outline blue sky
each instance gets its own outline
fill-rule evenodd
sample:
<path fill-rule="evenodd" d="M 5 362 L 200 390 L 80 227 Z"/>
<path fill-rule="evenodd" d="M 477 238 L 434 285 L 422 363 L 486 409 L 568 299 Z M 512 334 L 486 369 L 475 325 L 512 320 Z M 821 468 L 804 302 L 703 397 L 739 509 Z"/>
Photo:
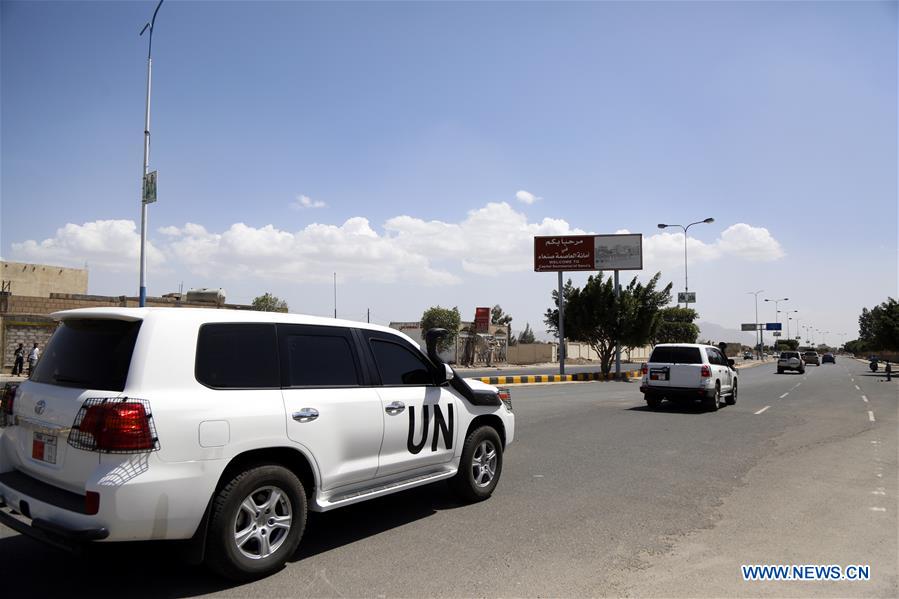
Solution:
<path fill-rule="evenodd" d="M 151 168 L 158 169 L 160 202 L 150 207 L 150 295 L 186 287 L 225 287 L 230 301 L 246 302 L 267 290 L 287 299 L 293 312 L 332 313 L 331 272 L 338 271 L 338 312 L 347 318 L 360 319 L 370 307 L 374 321 L 415 320 L 428 305 L 458 305 L 467 316 L 478 305 L 502 304 L 519 328 L 527 321 L 538 330 L 556 278 L 529 269 L 533 234 L 642 232 L 647 256 L 644 278 L 659 269 L 677 288 L 683 285 L 683 239 L 659 233 L 657 222 L 686 223 L 714 215 L 716 223 L 691 228 L 690 278 L 702 319 L 733 329 L 754 318 L 751 290 L 766 289 L 765 297 L 785 297 L 816 328 L 855 335 L 859 310 L 897 295 L 897 4 L 872 2 L 738 3 L 411 3 L 165 2 L 155 30 Z M 0 170 L 0 254 L 4 259 L 88 266 L 91 293 L 136 294 L 146 39 L 137 36 L 155 2 L 3 2 L 0 12 Z"/>

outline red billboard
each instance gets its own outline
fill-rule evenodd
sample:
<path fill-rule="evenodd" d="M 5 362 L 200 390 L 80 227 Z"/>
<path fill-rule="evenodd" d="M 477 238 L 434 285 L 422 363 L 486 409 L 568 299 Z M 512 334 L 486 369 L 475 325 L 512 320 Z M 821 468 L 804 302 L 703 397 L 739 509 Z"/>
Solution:
<path fill-rule="evenodd" d="M 594 235 L 579 235 L 575 236 L 539 236 L 534 238 L 534 271 L 539 272 L 568 271 L 590 271 L 597 270 L 595 255 Z"/>
<path fill-rule="evenodd" d="M 481 333 L 486 333 L 489 331 L 490 313 L 490 307 L 476 307 L 475 324 L 476 332 Z"/>

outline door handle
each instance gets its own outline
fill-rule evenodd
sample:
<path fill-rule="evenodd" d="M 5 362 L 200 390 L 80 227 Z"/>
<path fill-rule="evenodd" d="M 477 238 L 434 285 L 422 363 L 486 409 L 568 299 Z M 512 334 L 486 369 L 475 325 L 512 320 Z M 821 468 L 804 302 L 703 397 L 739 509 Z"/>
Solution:
<path fill-rule="evenodd" d="M 392 414 L 397 414 L 401 412 L 405 409 L 405 403 L 398 401 L 394 401 L 389 404 L 385 407 L 385 411 L 389 414 L 394 415 Z"/>
<path fill-rule="evenodd" d="M 308 422 L 317 419 L 319 416 L 319 411 L 313 408 L 303 408 L 300 410 L 292 414 L 292 419 L 298 422 Z"/>

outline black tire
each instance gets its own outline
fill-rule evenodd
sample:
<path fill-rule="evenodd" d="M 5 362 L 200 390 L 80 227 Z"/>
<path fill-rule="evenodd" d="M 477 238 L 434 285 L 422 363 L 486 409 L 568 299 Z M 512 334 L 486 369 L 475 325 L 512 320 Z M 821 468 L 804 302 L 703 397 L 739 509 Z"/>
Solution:
<path fill-rule="evenodd" d="M 725 403 L 728 405 L 735 405 L 737 400 L 738 390 L 738 385 L 737 381 L 733 381 L 732 393 L 725 398 Z"/>
<path fill-rule="evenodd" d="M 805 374 L 805 369 L 801 369 L 798 371 L 800 375 Z"/>
<path fill-rule="evenodd" d="M 260 465 L 236 474 L 216 495 L 212 503 L 207 541 L 206 564 L 221 576 L 238 581 L 248 581 L 266 576 L 280 569 L 297 549 L 306 524 L 307 501 L 302 483 L 293 472 L 279 465 Z M 274 517 L 282 519 L 289 515 L 289 527 L 285 534 L 283 526 L 272 526 Z M 239 547 L 236 536 L 238 526 L 249 532 L 245 541 Z M 274 539 L 277 546 L 266 556 L 263 541 Z M 259 509 L 254 518 L 244 506 L 247 499 Z M 262 510 L 267 502 L 272 502 L 271 513 Z M 255 552 L 260 556 L 255 558 L 246 556 Z M 275 496 L 275 491 L 280 492 L 281 500 Z"/>
<path fill-rule="evenodd" d="M 777 370 L 777 374 L 783 374 L 783 370 L 782 368 L 778 368 Z"/>
<path fill-rule="evenodd" d="M 645 395 L 645 400 L 649 408 L 655 410 L 659 409 L 661 407 L 662 399 L 661 397 L 649 395 Z"/>
<path fill-rule="evenodd" d="M 703 399 L 703 405 L 707 411 L 717 411 L 720 404 L 721 395 L 720 388 L 720 383 L 716 383 L 714 395 L 710 398 L 707 397 Z"/>
<path fill-rule="evenodd" d="M 485 500 L 491 496 L 499 480 L 502 470 L 503 449 L 501 440 L 496 430 L 489 426 L 483 426 L 474 430 L 467 436 L 463 448 L 459 469 L 455 477 L 450 480 L 450 484 L 456 494 L 463 500 L 467 502 L 476 502 Z"/>

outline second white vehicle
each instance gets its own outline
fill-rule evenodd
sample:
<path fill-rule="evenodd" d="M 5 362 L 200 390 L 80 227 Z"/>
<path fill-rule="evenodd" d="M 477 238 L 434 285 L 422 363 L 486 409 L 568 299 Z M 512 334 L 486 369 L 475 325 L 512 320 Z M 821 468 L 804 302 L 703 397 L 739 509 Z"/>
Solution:
<path fill-rule="evenodd" d="M 649 407 L 654 409 L 658 408 L 663 400 L 674 401 L 699 401 L 709 410 L 717 410 L 723 400 L 729 405 L 736 403 L 738 391 L 738 375 L 734 365 L 734 360 L 726 358 L 719 348 L 713 346 L 697 344 L 660 344 L 654 347 L 648 363 L 642 365 L 642 377 L 641 390 Z"/>

